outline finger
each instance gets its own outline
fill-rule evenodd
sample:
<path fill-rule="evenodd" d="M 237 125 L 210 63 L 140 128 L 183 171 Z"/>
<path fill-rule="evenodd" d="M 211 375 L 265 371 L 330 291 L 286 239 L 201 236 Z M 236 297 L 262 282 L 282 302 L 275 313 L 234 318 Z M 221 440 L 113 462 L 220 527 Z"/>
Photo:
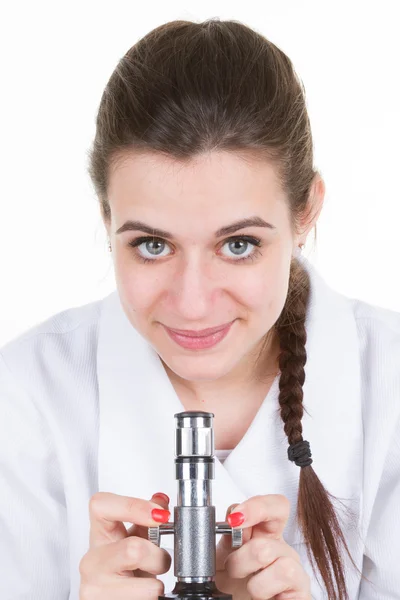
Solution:
<path fill-rule="evenodd" d="M 220 539 L 216 547 L 216 570 L 219 571 L 223 570 L 225 567 L 225 562 L 228 556 L 232 553 L 237 552 L 238 548 L 232 548 L 232 536 L 228 534 L 222 534 Z M 244 530 L 242 536 L 243 536 L 242 543 L 246 543 L 251 537 L 251 528 L 249 528 Z M 226 514 L 225 519 L 227 522 L 227 518 L 231 511 L 233 511 L 238 504 L 233 504 L 228 507 Z"/>
<path fill-rule="evenodd" d="M 108 583 L 110 579 L 116 576 L 134 577 L 133 571 L 138 570 L 143 571 L 140 575 L 141 579 L 145 577 L 145 573 L 149 573 L 148 577 L 154 576 L 165 573 L 169 570 L 172 560 L 168 552 L 149 541 L 138 537 L 131 536 L 121 540 L 99 546 L 95 548 L 85 556 L 80 565 L 81 577 L 83 581 L 96 579 L 96 583 Z"/>
<path fill-rule="evenodd" d="M 129 536 L 134 535 L 148 540 L 148 527 L 147 527 L 133 523 L 127 530 L 127 535 Z M 151 502 L 155 502 L 162 508 L 169 511 L 169 498 L 164 494 L 155 493 L 151 498 Z"/>
<path fill-rule="evenodd" d="M 127 537 L 134 536 L 139 537 L 143 539 L 148 539 L 148 527 L 141 526 L 134 523 L 127 531 Z M 151 501 L 158 503 L 163 509 L 168 510 L 169 508 L 169 497 L 165 494 L 161 493 L 156 493 L 152 495 Z M 142 570 L 143 569 L 134 570 L 134 577 L 146 578 L 156 577 L 151 572 Z M 169 554 L 168 555 L 171 563 L 171 558 Z"/>
<path fill-rule="evenodd" d="M 240 526 L 243 528 L 251 526 L 257 526 L 253 531 L 252 537 L 266 536 L 276 539 L 282 539 L 283 531 L 289 518 L 290 510 L 290 502 L 284 495 L 272 494 L 266 495 L 259 495 L 251 497 L 242 503 L 236 506 L 233 512 L 241 512 L 244 516 L 244 520 Z"/>
<path fill-rule="evenodd" d="M 229 555 L 225 563 L 225 567 L 230 577 L 237 579 L 243 578 L 255 573 L 259 570 L 268 567 L 279 558 L 283 556 L 289 557 L 301 564 L 301 559 L 297 552 L 289 545 L 284 541 L 263 537 L 265 538 L 252 538 L 245 544 Z"/>
<path fill-rule="evenodd" d="M 89 504 L 90 526 L 90 548 L 122 539 L 127 536 L 127 531 L 123 522 L 128 522 L 147 527 L 160 524 L 152 518 L 151 513 L 153 508 L 161 509 L 158 503 L 138 498 L 119 495 L 107 492 L 97 492 L 91 498 Z"/>
<path fill-rule="evenodd" d="M 284 556 L 279 558 L 268 567 L 251 577 L 247 583 L 247 589 L 251 596 L 252 600 L 265 600 L 265 598 L 273 598 L 284 592 L 295 594 L 295 598 L 307 600 L 311 597 L 310 592 L 310 579 L 308 575 L 304 570 L 299 562 L 290 557 Z"/>
<path fill-rule="evenodd" d="M 154 600 L 161 596 L 163 596 L 165 592 L 165 587 L 163 582 L 157 579 L 145 580 L 147 579 L 139 580 L 135 578 L 126 581 L 122 580 L 116 581 L 112 583 L 112 588 L 101 597 L 108 598 L 112 598 L 112 600 L 123 600 L 137 598 L 150 600 Z"/>

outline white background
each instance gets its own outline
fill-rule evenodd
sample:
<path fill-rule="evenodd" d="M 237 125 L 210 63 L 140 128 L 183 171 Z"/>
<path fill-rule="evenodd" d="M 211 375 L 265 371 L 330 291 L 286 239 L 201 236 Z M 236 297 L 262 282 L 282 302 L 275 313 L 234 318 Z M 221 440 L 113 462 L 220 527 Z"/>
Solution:
<path fill-rule="evenodd" d="M 326 183 L 325 203 L 317 225 L 317 244 L 310 234 L 305 253 L 332 287 L 351 297 L 400 311 L 399 225 L 400 217 L 399 169 L 400 99 L 399 73 L 400 45 L 398 31 L 400 3 L 396 1 L 359 2 L 284 1 L 228 2 L 153 2 L 76 0 L 64 1 L 4 2 L 0 16 L 1 93 L 0 97 L 1 221 L 0 256 L 0 346 L 36 324 L 62 310 L 97 300 L 115 289 L 112 261 L 96 198 L 87 171 L 87 154 L 95 132 L 95 118 L 103 89 L 120 58 L 137 40 L 159 24 L 175 19 L 201 20 L 212 17 L 239 20 L 254 28 L 277 44 L 291 59 L 305 86 L 315 148 L 315 163 Z"/>

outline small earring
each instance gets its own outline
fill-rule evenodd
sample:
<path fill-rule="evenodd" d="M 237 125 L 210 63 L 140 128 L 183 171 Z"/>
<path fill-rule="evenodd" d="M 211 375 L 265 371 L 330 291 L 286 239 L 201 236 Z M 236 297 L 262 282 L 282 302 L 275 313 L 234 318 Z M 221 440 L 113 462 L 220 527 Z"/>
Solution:
<path fill-rule="evenodd" d="M 294 253 L 294 257 L 296 258 L 300 256 L 304 247 L 304 244 L 301 244 L 295 249 Z"/>
<path fill-rule="evenodd" d="M 112 251 L 112 249 L 110 239 L 108 239 L 108 248 L 111 253 Z"/>

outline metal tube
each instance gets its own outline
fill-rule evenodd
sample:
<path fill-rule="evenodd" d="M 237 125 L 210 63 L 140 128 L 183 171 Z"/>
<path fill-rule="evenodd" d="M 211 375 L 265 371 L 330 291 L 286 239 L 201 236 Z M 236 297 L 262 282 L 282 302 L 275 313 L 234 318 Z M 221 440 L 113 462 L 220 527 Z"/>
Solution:
<path fill-rule="evenodd" d="M 176 542 L 174 546 L 174 574 L 178 581 L 191 582 L 203 582 L 213 580 L 216 571 L 215 508 L 212 504 L 212 494 L 211 481 L 214 477 L 214 450 L 213 413 L 190 411 L 176 414 L 175 447 L 175 457 L 176 478 L 178 482 L 177 499 L 177 505 L 174 509 L 175 537 Z"/>

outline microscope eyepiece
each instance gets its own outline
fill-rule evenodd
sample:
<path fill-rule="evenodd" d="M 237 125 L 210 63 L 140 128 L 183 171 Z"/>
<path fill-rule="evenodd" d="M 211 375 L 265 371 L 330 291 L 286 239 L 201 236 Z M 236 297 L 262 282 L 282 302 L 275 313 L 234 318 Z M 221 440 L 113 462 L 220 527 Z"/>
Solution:
<path fill-rule="evenodd" d="M 214 457 L 214 448 L 213 413 L 197 411 L 175 413 L 175 421 L 176 425 L 175 436 L 175 454 L 177 458 L 184 457 Z"/>

